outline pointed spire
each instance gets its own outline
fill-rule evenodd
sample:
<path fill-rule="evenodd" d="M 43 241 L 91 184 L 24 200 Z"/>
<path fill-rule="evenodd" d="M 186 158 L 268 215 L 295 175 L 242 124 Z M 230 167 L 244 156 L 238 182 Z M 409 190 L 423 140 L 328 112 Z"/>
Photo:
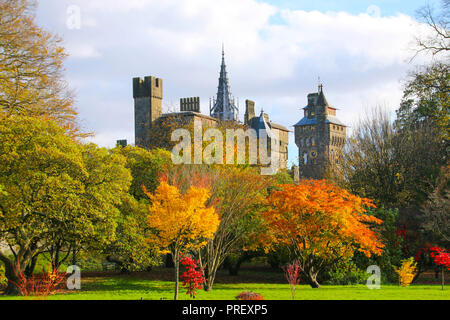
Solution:
<path fill-rule="evenodd" d="M 224 46 L 222 43 L 222 62 L 220 72 L 218 89 L 217 94 L 217 98 L 215 102 L 213 107 L 210 112 L 211 116 L 217 118 L 221 120 L 237 120 L 238 113 L 238 109 L 235 104 L 234 100 L 231 95 L 226 68 L 225 59 Z"/>

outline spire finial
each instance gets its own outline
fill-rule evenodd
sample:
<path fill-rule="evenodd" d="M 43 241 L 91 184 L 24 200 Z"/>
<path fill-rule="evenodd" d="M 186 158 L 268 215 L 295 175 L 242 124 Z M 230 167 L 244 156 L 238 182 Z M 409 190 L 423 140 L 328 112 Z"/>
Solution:
<path fill-rule="evenodd" d="M 222 56 L 224 59 L 224 44 L 222 41 Z"/>
<path fill-rule="evenodd" d="M 320 76 L 318 78 L 318 91 L 320 94 L 323 90 L 323 85 L 321 81 Z"/>

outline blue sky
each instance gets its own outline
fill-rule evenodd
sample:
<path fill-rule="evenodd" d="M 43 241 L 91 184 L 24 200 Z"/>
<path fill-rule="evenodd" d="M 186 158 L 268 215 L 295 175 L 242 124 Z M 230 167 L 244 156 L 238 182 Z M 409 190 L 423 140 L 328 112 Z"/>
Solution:
<path fill-rule="evenodd" d="M 269 114 L 271 120 L 291 128 L 302 116 L 301 108 L 306 104 L 306 94 L 316 91 L 319 75 L 322 80 L 328 101 L 339 109 L 338 117 L 350 127 L 371 109 L 379 105 L 391 111 L 397 109 L 401 96 L 403 83 L 409 71 L 425 60 L 409 61 L 413 54 L 414 36 L 427 32 L 414 18 L 414 12 L 427 2 L 390 0 L 376 1 L 356 0 L 322 1 L 219 0 L 39 0 L 38 20 L 41 25 L 61 36 L 70 55 L 66 63 L 68 83 L 77 94 L 77 105 L 84 128 L 97 134 L 91 139 L 101 146 L 112 147 L 119 138 L 134 142 L 134 128 L 133 103 L 131 86 L 133 77 L 153 75 L 164 79 L 164 110 L 177 110 L 180 97 L 200 96 L 202 113 L 207 113 L 209 98 L 216 94 L 220 66 L 222 42 L 225 42 L 226 60 L 232 92 L 241 104 L 240 118 L 243 119 L 245 98 L 256 102 L 256 113 L 262 109 Z M 74 4 L 80 11 L 80 28 L 70 28 L 67 23 L 73 12 L 67 9 Z M 289 151 L 290 164 L 297 162 L 297 152 L 292 133 Z"/>
<path fill-rule="evenodd" d="M 413 16 L 418 8 L 426 4 L 427 0 L 320 0 L 316 1 L 306 0 L 268 0 L 264 1 L 258 1 L 268 3 L 283 9 L 312 11 L 316 10 L 324 12 L 329 11 L 344 11 L 353 14 L 365 13 L 370 6 L 377 6 L 380 10 L 381 16 L 389 16 L 401 13 Z M 439 1 L 428 0 L 428 3 L 433 4 L 439 3 Z"/>

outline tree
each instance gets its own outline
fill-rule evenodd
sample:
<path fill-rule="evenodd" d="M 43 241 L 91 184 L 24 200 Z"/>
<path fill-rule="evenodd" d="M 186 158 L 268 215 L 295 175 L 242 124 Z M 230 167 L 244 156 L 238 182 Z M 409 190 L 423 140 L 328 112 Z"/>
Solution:
<path fill-rule="evenodd" d="M 154 150 L 147 150 L 136 147 L 128 146 L 124 148 L 118 147 L 113 152 L 126 157 L 126 162 L 125 167 L 131 170 L 132 180 L 129 192 L 124 198 L 119 208 L 120 214 L 116 220 L 117 225 L 116 234 L 116 238 L 102 250 L 108 261 L 113 262 L 120 266 L 122 272 L 128 272 L 132 270 L 145 270 L 155 264 L 158 260 L 157 251 L 153 243 L 147 241 L 151 234 L 151 230 L 147 223 L 147 219 L 149 200 L 142 188 L 143 185 L 149 192 L 154 192 L 159 182 L 159 176 L 161 172 L 167 170 L 171 166 L 170 153 L 167 151 L 158 149 Z"/>
<path fill-rule="evenodd" d="M 36 2 L 32 0 L 20 0 L 14 1 L 0 0 L 0 112 L 5 115 L 47 116 L 73 133 L 79 134 L 76 118 L 77 113 L 73 106 L 73 97 L 63 77 L 63 64 L 66 54 L 61 44 L 61 39 L 37 26 L 35 19 Z"/>
<path fill-rule="evenodd" d="M 73 177 L 80 181 L 82 188 L 75 200 L 77 205 L 74 209 L 61 209 L 65 219 L 53 219 L 48 227 L 51 234 L 51 244 L 48 250 L 52 258 L 52 265 L 57 268 L 69 257 L 70 253 L 75 254 L 83 249 L 88 250 L 100 251 L 116 238 L 117 221 L 120 213 L 119 208 L 128 194 L 131 178 L 129 170 L 125 167 L 126 159 L 122 156 L 104 148 L 92 144 L 81 145 L 83 165 L 88 175 Z"/>
<path fill-rule="evenodd" d="M 148 224 L 155 232 L 154 236 L 149 239 L 163 249 L 162 252 L 171 252 L 175 266 L 175 290 L 174 299 L 178 300 L 179 276 L 179 268 L 180 254 L 184 250 L 196 250 L 206 245 L 207 240 L 211 238 L 216 230 L 219 223 L 219 218 L 213 207 L 207 207 L 205 204 L 210 195 L 207 189 L 199 187 L 191 186 L 185 194 L 181 194 L 178 188 L 169 184 L 165 181 L 161 181 L 160 185 L 156 189 L 154 194 L 147 192 L 146 193 L 152 203 L 149 207 Z"/>
<path fill-rule="evenodd" d="M 288 247 L 294 257 L 298 260 L 301 273 L 308 283 L 314 288 L 320 287 L 317 278 L 318 274 L 326 268 L 344 259 L 348 259 L 353 256 L 354 250 L 358 250 L 368 256 L 381 254 L 383 245 L 378 234 L 371 229 L 370 225 L 382 224 L 381 220 L 365 214 L 367 208 L 374 206 L 370 200 L 355 196 L 346 191 L 323 181 L 305 180 L 296 185 L 282 185 L 280 190 L 273 191 L 268 199 L 268 209 L 263 215 L 268 232 L 265 242 L 269 251 L 273 245 L 282 244 Z"/>
<path fill-rule="evenodd" d="M 395 144 L 394 139 L 395 131 L 387 113 L 376 107 L 371 114 L 360 120 L 354 129 L 351 137 L 349 137 L 343 156 L 342 173 L 338 180 L 340 185 L 355 194 L 372 199 L 379 205 L 394 206 L 408 198 L 398 183 L 401 164 L 396 162 L 394 158 L 394 152 Z"/>
<path fill-rule="evenodd" d="M 428 4 L 417 11 L 417 16 L 420 21 L 426 24 L 429 35 L 427 36 L 420 36 L 416 37 L 417 52 L 416 55 L 421 52 L 430 53 L 434 56 L 446 55 L 450 49 L 450 35 L 449 31 L 450 23 L 450 0 L 441 0 L 441 12 L 436 13 L 434 9 Z"/>
<path fill-rule="evenodd" d="M 213 237 L 208 241 L 206 246 L 199 253 L 200 266 L 205 269 L 206 282 L 204 288 L 207 291 L 211 290 L 214 284 L 217 271 L 223 264 L 226 258 L 234 254 L 239 254 L 244 250 L 256 249 L 258 236 L 262 229 L 260 215 L 269 187 L 275 184 L 273 176 L 261 176 L 257 169 L 246 165 L 238 166 L 233 165 L 225 166 L 213 166 L 204 165 L 200 166 L 181 166 L 169 173 L 168 179 L 182 190 L 186 190 L 192 185 L 205 187 L 211 191 L 207 204 L 215 207 L 220 217 L 220 223 Z"/>
<path fill-rule="evenodd" d="M 64 250 L 66 254 L 72 246 L 102 244 L 114 238 L 115 225 L 114 218 L 118 212 L 116 207 L 120 202 L 121 194 L 127 192 L 131 178 L 123 163 L 124 159 L 110 154 L 104 149 L 99 149 L 93 145 L 84 146 L 76 142 L 60 127 L 53 121 L 41 118 L 10 116 L 0 118 L 0 133 L 2 140 L 0 147 L 0 182 L 4 187 L 4 192 L 0 196 L 0 241 L 8 245 L 10 253 L 0 252 L 0 259 L 5 265 L 6 277 L 11 281 L 6 291 L 7 294 L 18 294 L 18 289 L 12 282 L 17 283 L 17 269 L 24 270 L 39 253 L 51 252 L 55 265 L 65 258 L 58 255 Z"/>
<path fill-rule="evenodd" d="M 436 188 L 429 196 L 429 198 L 422 207 L 422 222 L 421 226 L 424 231 L 429 234 L 429 238 L 433 239 L 435 243 L 440 243 L 448 247 L 450 244 L 450 192 L 449 188 L 450 170 L 450 166 L 444 166 L 441 171 L 441 174 L 438 180 Z"/>
<path fill-rule="evenodd" d="M 417 208 L 427 199 L 427 195 L 432 191 L 441 165 L 444 160 L 442 141 L 435 126 L 428 124 L 421 125 L 412 130 L 399 128 L 397 124 L 393 124 L 388 113 L 378 108 L 358 123 L 355 127 L 352 135 L 348 140 L 343 156 L 343 162 L 336 180 L 339 185 L 360 196 L 373 199 L 378 206 L 382 205 L 388 208 Z"/>
<path fill-rule="evenodd" d="M 261 176 L 255 168 L 242 168 L 231 166 L 217 169 L 218 175 L 214 178 L 211 189 L 211 196 L 209 202 L 217 208 L 220 216 L 220 224 L 212 239 L 210 239 L 205 247 L 201 252 L 201 259 L 202 263 L 205 268 L 207 281 L 205 284 L 205 290 L 210 291 L 213 286 L 218 268 L 223 264 L 225 260 L 230 254 L 252 249 L 256 248 L 257 239 L 261 226 L 259 219 L 263 203 L 267 194 L 268 188 L 273 184 L 272 177 Z"/>
<path fill-rule="evenodd" d="M 368 258 L 363 254 L 357 251 L 352 259 L 358 268 L 365 271 L 369 265 L 376 265 L 380 267 L 383 280 L 390 282 L 395 282 L 397 277 L 394 266 L 401 264 L 401 261 L 404 256 L 403 249 L 404 240 L 406 237 L 406 230 L 404 230 L 398 226 L 398 210 L 380 207 L 378 208 L 370 208 L 366 213 L 383 221 L 383 224 L 374 226 L 374 230 L 378 232 L 384 245 L 383 252 L 382 254 L 378 256 L 374 255 Z"/>

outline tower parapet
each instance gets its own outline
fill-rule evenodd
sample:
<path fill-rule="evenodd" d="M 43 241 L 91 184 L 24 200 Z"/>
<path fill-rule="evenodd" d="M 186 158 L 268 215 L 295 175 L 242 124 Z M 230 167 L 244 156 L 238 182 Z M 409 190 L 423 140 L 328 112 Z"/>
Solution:
<path fill-rule="evenodd" d="M 191 111 L 195 112 L 200 113 L 200 98 L 198 97 L 190 97 L 188 98 L 181 98 L 180 101 L 180 111 Z"/>

